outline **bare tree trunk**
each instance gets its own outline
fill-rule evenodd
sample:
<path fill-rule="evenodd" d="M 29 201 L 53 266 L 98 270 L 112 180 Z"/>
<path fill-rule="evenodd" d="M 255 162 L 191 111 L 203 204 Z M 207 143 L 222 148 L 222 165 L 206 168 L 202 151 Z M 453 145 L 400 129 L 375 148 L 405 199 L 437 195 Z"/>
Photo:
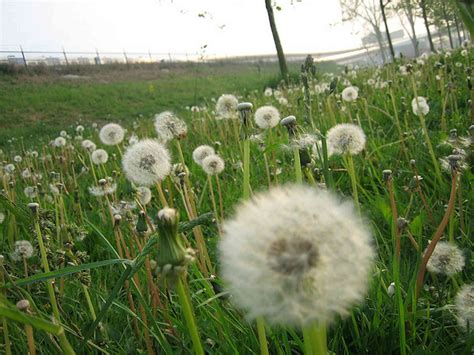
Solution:
<path fill-rule="evenodd" d="M 451 49 L 454 49 L 453 41 L 451 32 L 451 28 L 449 23 L 449 19 L 447 14 L 444 2 L 440 2 L 442 3 L 442 8 L 444 20 L 445 20 L 448 32 L 448 35 Z"/>
<path fill-rule="evenodd" d="M 372 24 L 375 34 L 380 50 L 380 51 L 382 58 L 383 63 L 385 64 L 387 60 L 385 51 L 384 42 L 383 44 L 384 40 L 382 34 L 380 30 L 376 25 Z"/>
<path fill-rule="evenodd" d="M 409 16 L 407 16 L 412 34 L 410 37 L 412 44 L 414 48 L 414 53 L 415 57 L 418 57 L 420 54 L 419 47 L 419 43 L 416 34 L 414 19 L 413 17 Z"/>
<path fill-rule="evenodd" d="M 383 0 L 380 0 L 380 6 L 383 20 L 385 27 L 386 34 L 392 60 L 393 61 L 395 61 L 395 54 L 389 30 L 385 12 L 385 8 L 386 4 L 383 3 Z"/>
<path fill-rule="evenodd" d="M 458 18 L 457 16 L 454 16 L 454 21 L 456 30 L 459 43 L 459 47 L 460 46 L 462 45 L 462 41 L 460 29 Z"/>
<path fill-rule="evenodd" d="M 288 83 L 289 79 L 288 70 L 285 57 L 277 29 L 272 6 L 271 5 L 271 0 L 265 0 L 266 9 L 267 11 L 271 29 L 277 52 L 281 74 L 284 80 Z"/>
<path fill-rule="evenodd" d="M 433 42 L 430 29 L 426 11 L 426 0 L 422 0 L 420 4 L 421 5 L 422 13 L 423 18 L 427 33 L 430 49 L 432 52 L 436 53 L 436 51 Z"/>

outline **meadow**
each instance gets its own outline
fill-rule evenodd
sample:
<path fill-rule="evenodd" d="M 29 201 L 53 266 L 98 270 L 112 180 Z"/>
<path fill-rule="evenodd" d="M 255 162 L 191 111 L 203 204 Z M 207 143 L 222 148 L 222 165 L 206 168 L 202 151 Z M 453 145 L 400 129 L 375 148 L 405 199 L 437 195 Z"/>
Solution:
<path fill-rule="evenodd" d="M 0 260 L 0 353 L 203 354 L 470 354 L 474 348 L 473 316 L 474 310 L 473 262 L 473 127 L 472 46 L 453 51 L 399 61 L 379 68 L 344 67 L 308 60 L 293 65 L 289 84 L 278 79 L 276 65 L 186 66 L 179 68 L 80 73 L 87 78 L 68 80 L 61 74 L 28 75 L 2 74 L 0 84 L 1 131 Z"/>

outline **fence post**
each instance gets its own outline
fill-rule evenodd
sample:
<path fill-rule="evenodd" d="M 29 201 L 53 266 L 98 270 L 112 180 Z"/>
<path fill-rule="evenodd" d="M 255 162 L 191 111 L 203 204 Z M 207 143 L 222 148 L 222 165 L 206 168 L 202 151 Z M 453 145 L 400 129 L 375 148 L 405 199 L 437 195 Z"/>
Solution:
<path fill-rule="evenodd" d="M 66 62 L 66 65 L 69 66 L 69 62 L 65 51 L 64 47 L 62 48 L 64 57 Z"/>
<path fill-rule="evenodd" d="M 153 61 L 150 51 L 148 51 L 148 52 L 150 63 L 153 63 Z"/>
<path fill-rule="evenodd" d="M 26 59 L 22 46 L 20 46 L 21 53 L 23 58 L 24 64 L 25 67 L 28 72 L 28 67 Z"/>

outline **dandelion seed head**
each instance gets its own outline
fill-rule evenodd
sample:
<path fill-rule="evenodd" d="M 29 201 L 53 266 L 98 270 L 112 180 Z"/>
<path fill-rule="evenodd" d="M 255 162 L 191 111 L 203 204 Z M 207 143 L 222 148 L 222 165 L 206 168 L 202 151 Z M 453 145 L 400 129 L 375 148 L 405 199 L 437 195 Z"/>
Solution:
<path fill-rule="evenodd" d="M 144 206 L 148 204 L 151 200 L 152 196 L 152 192 L 151 191 L 148 187 L 144 186 L 141 186 L 136 189 L 136 193 L 138 200 L 142 206 Z"/>
<path fill-rule="evenodd" d="M 353 86 L 349 86 L 344 89 L 341 94 L 343 100 L 347 102 L 352 102 L 356 100 L 358 96 L 358 92 L 359 90 L 358 88 Z"/>
<path fill-rule="evenodd" d="M 14 250 L 12 254 L 11 253 L 11 258 L 15 261 L 22 261 L 20 260 L 31 258 L 33 255 L 34 251 L 33 247 L 29 241 L 25 240 L 20 240 L 15 242 L 14 246 Z"/>
<path fill-rule="evenodd" d="M 59 136 L 61 137 L 58 137 L 54 140 L 52 145 L 55 147 L 63 147 L 65 146 L 67 142 L 65 138 L 63 136 Z"/>
<path fill-rule="evenodd" d="M 36 197 L 37 195 L 37 188 L 34 186 L 28 186 L 24 188 L 24 193 L 27 197 L 31 199 Z"/>
<path fill-rule="evenodd" d="M 429 112 L 429 106 L 425 98 L 420 96 L 418 96 L 413 99 L 411 103 L 413 113 L 418 116 L 422 115 L 424 116 L 428 114 Z"/>
<path fill-rule="evenodd" d="M 216 103 L 216 108 L 215 108 L 218 119 L 229 119 L 237 117 L 237 111 L 238 99 L 234 95 L 228 94 L 222 94 L 218 99 Z"/>
<path fill-rule="evenodd" d="M 202 167 L 206 174 L 211 175 L 215 175 L 219 174 L 223 171 L 225 167 L 225 163 L 223 159 L 219 156 L 215 154 L 213 155 L 208 156 L 202 160 Z"/>
<path fill-rule="evenodd" d="M 125 134 L 125 130 L 119 124 L 113 123 L 109 123 L 102 127 L 99 133 L 99 137 L 102 143 L 106 145 L 117 145 L 123 141 Z"/>
<path fill-rule="evenodd" d="M 94 164 L 98 165 L 105 164 L 108 160 L 108 152 L 103 149 L 96 149 L 98 150 L 94 150 L 91 155 L 91 158 Z"/>
<path fill-rule="evenodd" d="M 337 315 L 347 315 L 351 306 L 361 301 L 367 289 L 369 275 L 374 254 L 371 244 L 371 236 L 357 216 L 350 202 L 342 202 L 329 192 L 302 186 L 285 186 L 256 195 L 253 199 L 240 205 L 232 219 L 224 223 L 224 233 L 219 246 L 222 275 L 237 306 L 244 309 L 251 320 L 261 316 L 273 324 L 304 326 L 316 322 L 330 322 Z"/>
<path fill-rule="evenodd" d="M 428 262 L 427 266 L 427 270 L 433 273 L 442 274 L 449 276 L 451 276 L 461 271 L 465 265 L 465 261 L 464 256 L 461 250 L 455 245 L 448 242 L 441 241 L 437 243 L 437 244 Z"/>
<path fill-rule="evenodd" d="M 90 140 L 86 139 L 81 142 L 82 149 L 83 148 L 91 152 L 95 150 L 96 150 L 96 144 Z"/>
<path fill-rule="evenodd" d="M 474 284 L 464 284 L 458 292 L 455 298 L 455 308 L 457 313 L 457 317 L 458 323 L 466 332 L 469 328 L 472 333 L 474 330 Z"/>
<path fill-rule="evenodd" d="M 202 165 L 202 161 L 207 157 L 215 154 L 215 151 L 213 147 L 206 145 L 202 145 L 200 146 L 199 146 L 194 150 L 192 155 L 193 159 L 198 165 Z"/>
<path fill-rule="evenodd" d="M 155 115 L 154 122 L 154 126 L 159 140 L 163 143 L 165 143 L 176 138 L 184 138 L 187 134 L 187 127 L 184 121 L 179 118 L 173 113 L 169 111 L 165 111 Z"/>
<path fill-rule="evenodd" d="M 127 148 L 122 161 L 123 169 L 127 178 L 134 183 L 141 186 L 149 186 L 164 179 L 170 172 L 171 166 L 170 159 L 170 155 L 167 149 L 157 141 L 152 139 L 145 139 Z"/>
<path fill-rule="evenodd" d="M 275 107 L 271 106 L 262 106 L 255 111 L 255 121 L 258 127 L 262 129 L 266 129 L 274 127 L 279 124 L 280 118 L 280 113 Z"/>
<path fill-rule="evenodd" d="M 331 128 L 327 133 L 327 139 L 328 151 L 329 155 L 349 154 L 354 155 L 358 154 L 364 149 L 366 142 L 366 137 L 364 131 L 357 125 L 344 123 L 346 124 L 339 124 Z"/>

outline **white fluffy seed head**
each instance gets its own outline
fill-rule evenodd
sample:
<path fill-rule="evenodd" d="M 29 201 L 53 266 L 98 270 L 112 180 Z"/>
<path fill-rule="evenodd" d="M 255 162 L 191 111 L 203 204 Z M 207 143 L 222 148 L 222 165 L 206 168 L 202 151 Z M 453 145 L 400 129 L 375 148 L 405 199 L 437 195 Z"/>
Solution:
<path fill-rule="evenodd" d="M 413 99 L 411 103 L 413 113 L 418 116 L 422 115 L 424 116 L 429 113 L 429 106 L 425 98 L 421 96 L 418 96 Z"/>
<path fill-rule="evenodd" d="M 199 146 L 194 150 L 192 155 L 193 159 L 197 164 L 202 166 L 202 161 L 207 157 L 215 154 L 215 151 L 213 147 L 206 145 L 202 145 L 200 146 Z"/>
<path fill-rule="evenodd" d="M 329 153 L 329 155 L 337 154 L 345 154 L 347 153 L 353 155 L 359 154 L 365 147 L 366 139 L 365 133 L 363 131 L 358 125 L 344 123 L 346 124 L 338 124 L 330 129 L 327 133 L 327 142 Z"/>
<path fill-rule="evenodd" d="M 223 159 L 219 156 L 215 154 L 214 155 L 210 155 L 203 159 L 202 162 L 202 167 L 206 174 L 211 175 L 215 175 L 219 174 L 223 171 L 225 167 L 225 163 Z"/>
<path fill-rule="evenodd" d="M 455 301 L 455 308 L 456 308 L 458 324 L 465 330 L 471 329 L 469 330 L 474 333 L 474 284 L 464 284 L 461 288 L 456 296 Z"/>
<path fill-rule="evenodd" d="M 25 240 L 20 240 L 15 242 L 14 246 L 14 250 L 11 256 L 13 260 L 18 261 L 25 259 L 31 258 L 33 255 L 34 251 L 33 247 L 29 241 Z"/>
<path fill-rule="evenodd" d="M 108 160 L 108 153 L 103 149 L 96 149 L 98 150 L 94 150 L 91 155 L 91 158 L 94 164 L 98 165 L 105 164 Z"/>
<path fill-rule="evenodd" d="M 366 292 L 374 253 L 371 243 L 371 236 L 364 224 L 357 216 L 350 201 L 342 202 L 329 192 L 308 187 L 293 185 L 274 189 L 256 196 L 238 207 L 234 218 L 224 223 L 224 234 L 219 245 L 222 274 L 235 303 L 247 313 L 248 318 L 264 317 L 269 323 L 304 327 L 315 322 L 330 322 L 337 315 L 347 315 L 351 306 L 362 301 Z"/>
<path fill-rule="evenodd" d="M 90 140 L 86 139 L 81 142 L 82 149 L 83 148 L 91 152 L 92 150 L 93 152 L 96 148 L 96 144 Z"/>
<path fill-rule="evenodd" d="M 152 196 L 152 192 L 151 191 L 148 187 L 142 186 L 141 186 L 136 189 L 136 192 L 138 200 L 142 206 L 144 206 L 148 204 L 151 200 Z"/>
<path fill-rule="evenodd" d="M 234 95 L 228 94 L 222 94 L 218 99 L 216 103 L 216 113 L 218 119 L 231 119 L 237 117 L 237 111 L 238 99 Z"/>
<path fill-rule="evenodd" d="M 24 188 L 24 193 L 27 197 L 32 199 L 36 197 L 37 195 L 37 188 L 34 186 L 28 186 Z"/>
<path fill-rule="evenodd" d="M 99 133 L 99 137 L 102 143 L 106 145 L 116 145 L 122 142 L 124 138 L 125 134 L 125 132 L 123 128 L 118 124 L 114 123 L 110 123 L 104 126 L 103 126 Z"/>
<path fill-rule="evenodd" d="M 442 242 L 438 242 L 428 262 L 427 266 L 427 270 L 433 273 L 443 274 L 449 276 L 451 276 L 461 271 L 465 265 L 465 261 L 464 256 L 462 252 L 456 245 L 446 242 L 440 241 Z"/>
<path fill-rule="evenodd" d="M 280 113 L 275 107 L 271 106 L 262 106 L 256 110 L 255 115 L 255 121 L 258 127 L 262 129 L 266 129 L 274 127 L 279 124 L 280 118 Z"/>
<path fill-rule="evenodd" d="M 145 139 L 127 148 L 122 161 L 124 171 L 127 178 L 134 183 L 143 186 L 149 186 L 164 179 L 170 172 L 171 166 L 170 159 L 170 155 L 167 149 L 157 141 L 152 139 Z"/>
<path fill-rule="evenodd" d="M 178 138 L 184 138 L 187 134 L 187 127 L 184 121 L 179 118 L 173 113 L 169 111 L 165 111 L 155 115 L 154 122 L 154 126 L 159 139 L 163 144 L 173 139 Z"/>
<path fill-rule="evenodd" d="M 53 142 L 53 146 L 56 147 L 64 147 L 66 144 L 66 139 L 64 137 L 60 136 L 56 138 Z"/>
<path fill-rule="evenodd" d="M 353 86 L 349 86 L 344 89 L 343 90 L 341 94 L 343 100 L 347 102 L 351 102 L 356 100 L 358 96 L 358 92 L 359 90 L 358 88 Z"/>

